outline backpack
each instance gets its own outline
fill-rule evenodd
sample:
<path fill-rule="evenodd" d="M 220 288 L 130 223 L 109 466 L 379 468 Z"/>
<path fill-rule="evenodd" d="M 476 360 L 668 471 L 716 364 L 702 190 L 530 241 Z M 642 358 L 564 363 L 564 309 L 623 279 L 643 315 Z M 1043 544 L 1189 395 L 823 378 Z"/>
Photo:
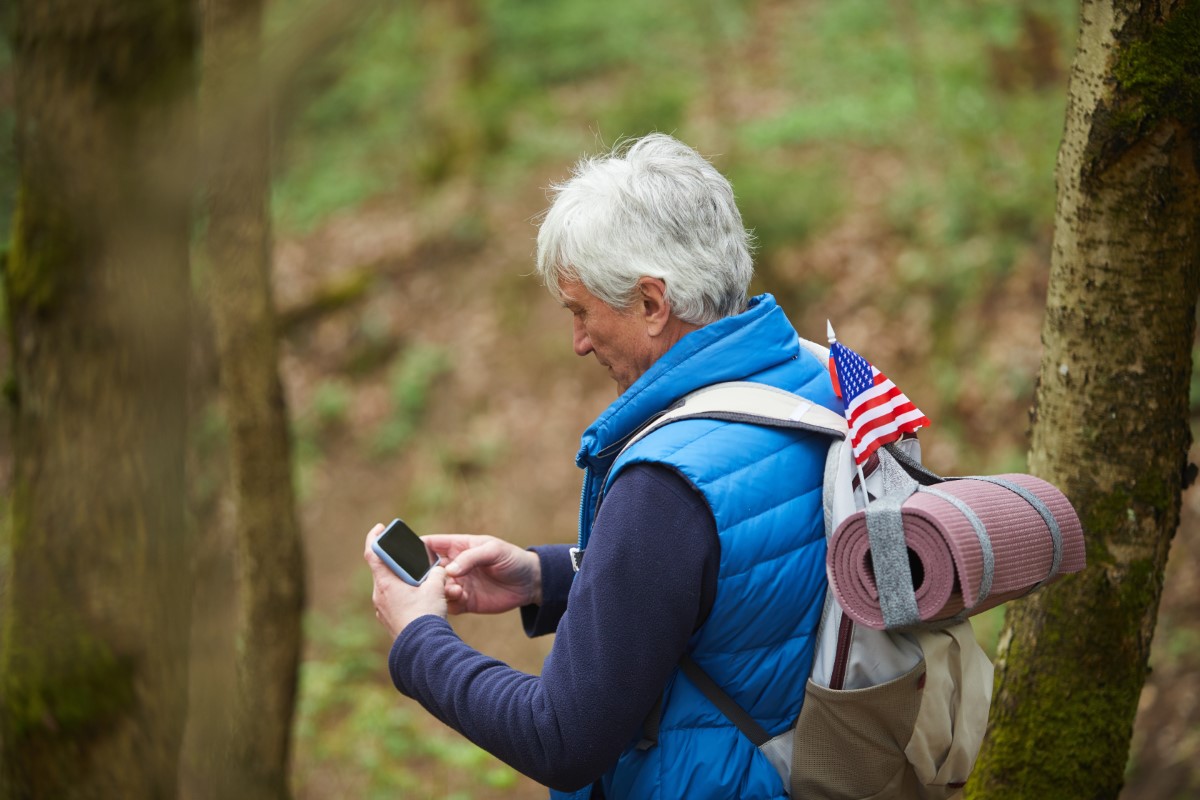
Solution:
<path fill-rule="evenodd" d="M 967 616 L 1044 585 L 1064 571 L 1076 571 L 1083 566 L 1082 530 L 1065 498 L 1051 508 L 1021 484 L 1032 475 L 976 479 L 1000 487 L 1006 522 L 1036 513 L 1051 540 L 1048 571 L 1033 586 L 1005 584 L 995 598 L 990 595 L 997 567 L 987 528 L 964 502 L 934 488 L 924 489 L 953 503 L 968 519 L 984 555 L 981 573 L 962 585 L 963 603 L 931 622 L 902 616 L 900 624 L 880 625 L 856 612 L 857 622 L 838 599 L 831 573 L 801 713 L 791 729 L 772 737 L 686 654 L 680 662 L 681 671 L 774 764 L 792 798 L 945 798 L 957 795 L 972 769 L 986 731 L 993 681 L 993 665 L 976 641 Z M 894 517 L 900 550 L 902 608 L 917 608 L 899 509 L 918 488 L 951 485 L 922 467 L 915 437 L 881 447 L 877 464 L 860 488 L 844 417 L 790 392 L 761 384 L 732 382 L 712 385 L 691 394 L 637 431 L 625 447 L 665 424 L 682 419 L 703 418 L 807 430 L 830 438 L 822 489 L 827 543 L 858 517 Z M 643 746 L 653 746 L 661 707 L 647 721 Z M 876 594 L 882 597 L 890 591 L 886 575 L 879 574 Z M 802 339 L 801 343 L 820 358 L 827 350 Z M 884 608 L 883 616 L 895 618 L 898 612 Z M 867 512 L 863 489 L 873 499 Z M 874 551 L 870 557 L 881 561 L 886 556 Z M 1050 494 L 1062 495 L 1046 483 Z"/>

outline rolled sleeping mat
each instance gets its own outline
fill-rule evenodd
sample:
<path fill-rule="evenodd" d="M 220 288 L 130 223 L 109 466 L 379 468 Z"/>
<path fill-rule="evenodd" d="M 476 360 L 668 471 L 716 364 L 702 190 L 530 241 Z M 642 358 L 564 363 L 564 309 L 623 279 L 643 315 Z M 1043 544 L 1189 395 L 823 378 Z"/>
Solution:
<path fill-rule="evenodd" d="M 916 627 L 949 624 L 1023 595 L 1066 574 L 1081 571 L 1085 565 L 1085 548 L 1080 520 L 1067 498 L 1052 485 L 1031 475 L 1009 474 L 992 477 L 951 479 L 916 491 L 900 507 L 913 591 L 920 622 Z M 857 623 L 878 630 L 900 627 L 886 625 L 872 558 L 865 511 L 860 510 L 846 518 L 833 534 L 827 554 L 827 569 L 833 592 L 846 613 Z"/>

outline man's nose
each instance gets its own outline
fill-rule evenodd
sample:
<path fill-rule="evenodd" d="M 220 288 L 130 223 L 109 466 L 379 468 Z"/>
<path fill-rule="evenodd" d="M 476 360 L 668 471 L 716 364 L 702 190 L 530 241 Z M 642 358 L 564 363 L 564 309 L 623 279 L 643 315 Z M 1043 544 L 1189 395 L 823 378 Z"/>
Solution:
<path fill-rule="evenodd" d="M 574 352 L 579 356 L 585 356 L 594 351 L 584 326 L 578 318 L 575 318 L 573 326 L 573 344 Z"/>

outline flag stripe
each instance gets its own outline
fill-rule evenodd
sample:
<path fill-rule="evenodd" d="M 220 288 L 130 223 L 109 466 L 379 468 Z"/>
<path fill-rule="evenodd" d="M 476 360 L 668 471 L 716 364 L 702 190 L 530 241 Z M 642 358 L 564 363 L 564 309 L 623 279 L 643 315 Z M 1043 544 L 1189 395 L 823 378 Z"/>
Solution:
<path fill-rule="evenodd" d="M 883 391 L 864 402 L 855 404 L 850 410 L 851 419 L 858 420 L 870 420 L 877 416 L 888 413 L 888 409 L 893 408 L 899 403 L 905 403 L 912 405 L 900 390 L 889 380 L 890 387 L 882 386 L 877 388 Z"/>
<path fill-rule="evenodd" d="M 861 356 L 838 342 L 831 343 L 830 377 L 841 391 L 855 462 L 863 464 L 878 447 L 895 440 L 905 433 L 912 433 L 930 424 L 928 419 L 899 389 L 896 385 Z"/>
<path fill-rule="evenodd" d="M 872 431 L 879 429 L 885 429 L 890 425 L 901 425 L 911 420 L 918 421 L 924 417 L 923 413 L 909 402 L 903 406 L 895 408 L 890 415 L 877 417 L 864 423 L 860 421 L 855 427 L 855 431 L 852 437 L 852 442 L 859 441 Z"/>
<path fill-rule="evenodd" d="M 887 413 L 883 414 L 878 414 L 866 419 L 858 419 L 855 426 L 857 430 L 864 431 L 868 431 L 886 424 L 897 417 L 917 409 L 910 403 L 904 404 L 906 405 L 889 408 Z"/>
<path fill-rule="evenodd" d="M 867 447 L 873 442 L 883 439 L 894 433 L 897 439 L 901 434 L 914 432 L 923 426 L 929 424 L 928 420 L 919 410 L 914 408 L 910 413 L 900 417 L 893 423 L 858 433 L 852 441 L 852 445 L 856 453 Z M 884 444 L 893 439 L 878 442 Z"/>

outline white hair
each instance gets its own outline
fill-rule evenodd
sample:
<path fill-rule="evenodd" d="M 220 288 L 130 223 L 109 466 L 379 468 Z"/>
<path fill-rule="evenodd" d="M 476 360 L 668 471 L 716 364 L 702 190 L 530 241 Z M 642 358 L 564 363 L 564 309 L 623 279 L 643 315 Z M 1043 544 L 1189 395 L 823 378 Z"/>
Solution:
<path fill-rule="evenodd" d="M 612 308 L 623 310 L 635 303 L 638 279 L 645 276 L 663 279 L 672 314 L 684 321 L 701 326 L 744 311 L 752 273 L 752 236 L 744 227 L 730 183 L 700 154 L 669 135 L 655 134 L 616 146 L 610 154 L 580 160 L 568 181 L 552 186 L 552 204 L 544 216 L 537 238 L 537 271 L 548 289 L 560 300 L 559 282 L 578 283 Z"/>

